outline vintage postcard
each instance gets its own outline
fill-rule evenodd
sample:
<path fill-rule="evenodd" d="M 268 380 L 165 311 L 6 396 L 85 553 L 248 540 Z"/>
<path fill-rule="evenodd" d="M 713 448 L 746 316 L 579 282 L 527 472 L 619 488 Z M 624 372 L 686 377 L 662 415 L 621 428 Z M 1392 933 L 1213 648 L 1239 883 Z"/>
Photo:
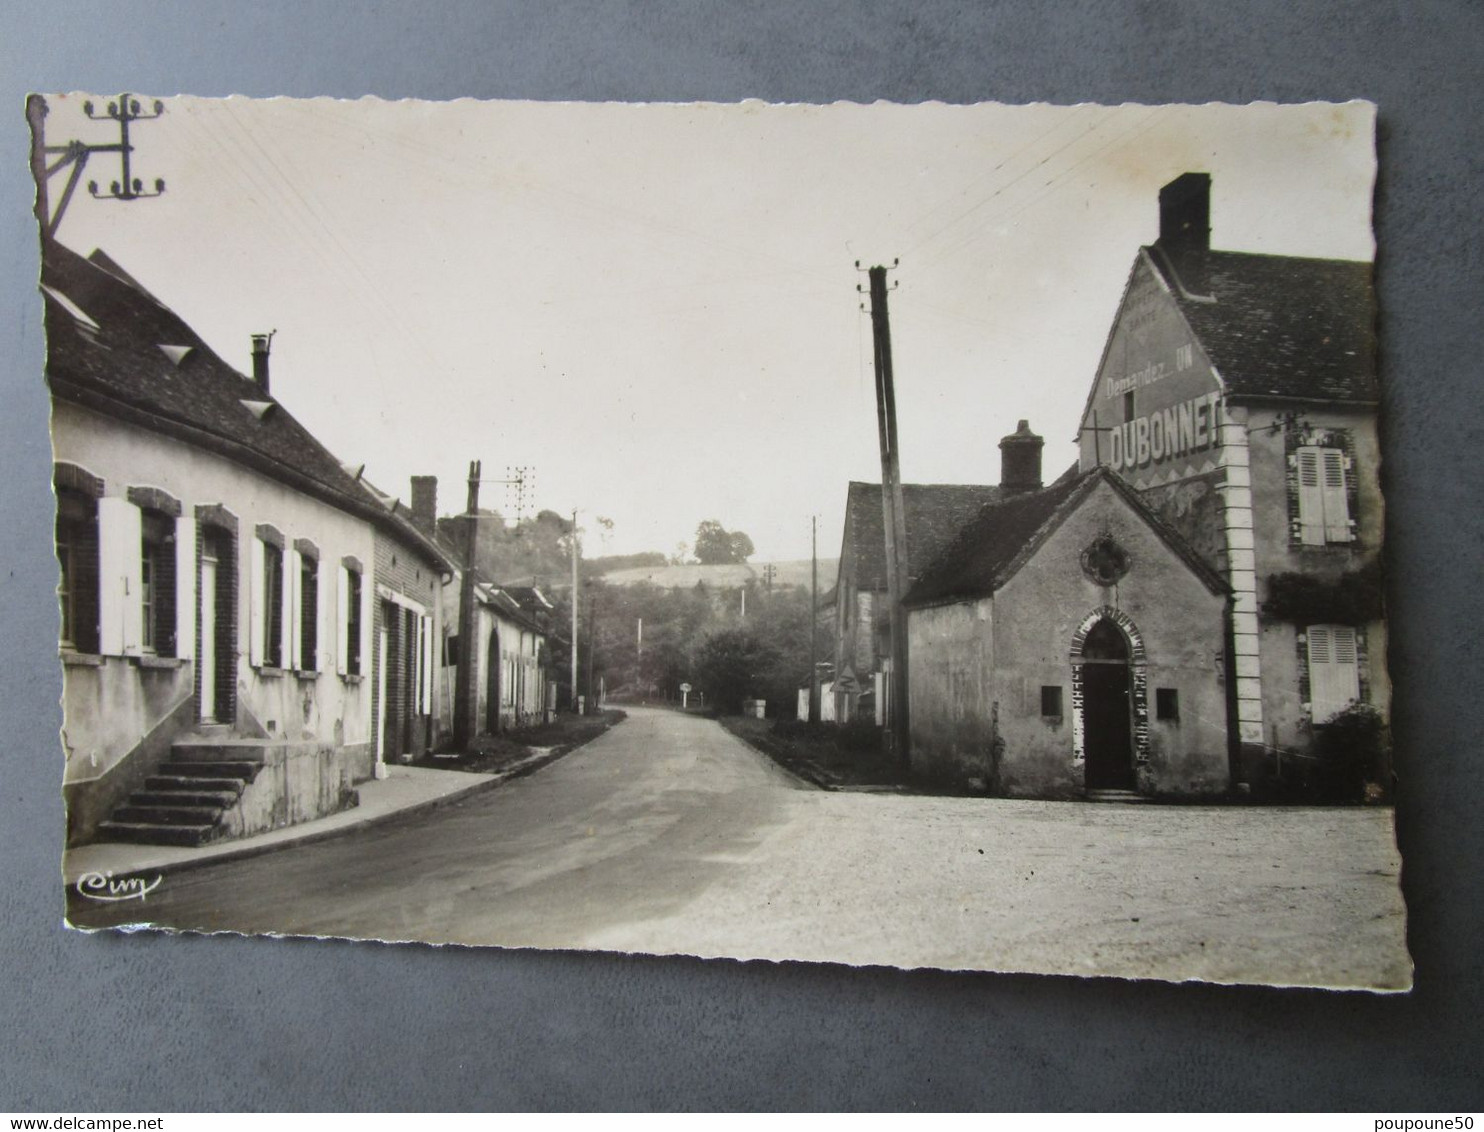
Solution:
<path fill-rule="evenodd" d="M 1241 106 L 612 104 L 206 99 L 125 93 L 35 95 L 29 100 L 54 461 L 68 923 L 86 930 L 113 926 L 1397 991 L 1412 985 L 1395 838 L 1383 584 L 1374 254 L 1375 108 L 1367 103 Z"/>

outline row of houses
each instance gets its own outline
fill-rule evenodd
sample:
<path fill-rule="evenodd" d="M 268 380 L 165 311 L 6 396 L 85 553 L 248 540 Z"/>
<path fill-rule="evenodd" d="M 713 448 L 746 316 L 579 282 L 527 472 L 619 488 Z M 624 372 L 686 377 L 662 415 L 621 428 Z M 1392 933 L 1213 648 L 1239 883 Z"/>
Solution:
<path fill-rule="evenodd" d="M 1003 476 L 999 485 L 903 485 L 906 525 L 907 727 L 911 771 L 953 787 L 1039 797 L 1214 796 L 1249 787 L 1283 761 L 1313 761 L 1323 733 L 1358 705 L 1370 705 L 1383 720 L 1389 700 L 1380 581 L 1383 504 L 1380 490 L 1372 271 L 1370 263 L 1229 252 L 1210 247 L 1210 176 L 1188 172 L 1160 190 L 1158 239 L 1138 249 L 1080 419 L 1078 462 L 1046 487 L 1041 480 L 1042 441 L 1025 423 L 1000 442 Z M 891 648 L 881 485 L 851 483 L 835 599 L 834 715 L 887 721 Z"/>
<path fill-rule="evenodd" d="M 538 590 L 506 590 L 476 571 L 466 592 L 467 556 L 436 528 L 436 482 L 420 476 L 411 509 L 332 456 L 275 397 L 270 384 L 271 335 L 252 335 L 250 377 L 224 362 L 184 321 L 100 250 L 84 258 L 48 237 L 42 244 L 54 463 L 69 844 L 121 839 L 194 844 L 310 820 L 356 803 L 355 785 L 452 741 L 542 720 L 553 704 L 548 670 L 550 605 Z"/>

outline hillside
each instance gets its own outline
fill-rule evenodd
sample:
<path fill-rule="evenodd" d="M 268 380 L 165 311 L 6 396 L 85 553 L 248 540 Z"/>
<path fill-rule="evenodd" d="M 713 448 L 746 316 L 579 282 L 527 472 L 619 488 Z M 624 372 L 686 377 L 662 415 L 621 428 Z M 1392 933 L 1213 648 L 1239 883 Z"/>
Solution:
<path fill-rule="evenodd" d="M 750 581 L 763 586 L 766 563 L 711 565 L 692 564 L 640 567 L 608 572 L 603 575 L 603 581 L 613 585 L 631 585 L 647 582 L 665 589 L 681 589 L 694 588 L 698 582 L 704 582 L 708 588 L 725 589 L 741 588 Z M 778 587 L 796 586 L 809 587 L 811 580 L 811 561 L 804 559 L 774 562 L 773 586 Z M 834 584 L 837 572 L 838 558 L 820 558 L 818 567 L 820 588 L 822 592 Z"/>

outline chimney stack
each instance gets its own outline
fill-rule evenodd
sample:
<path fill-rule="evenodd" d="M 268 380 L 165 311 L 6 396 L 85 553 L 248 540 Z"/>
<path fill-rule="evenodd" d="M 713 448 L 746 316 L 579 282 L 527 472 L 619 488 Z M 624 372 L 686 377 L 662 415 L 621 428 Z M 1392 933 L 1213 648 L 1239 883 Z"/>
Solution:
<path fill-rule="evenodd" d="M 1027 420 L 1021 419 L 1016 430 L 998 443 L 1002 454 L 1002 470 L 1000 487 L 1003 493 L 1015 493 L 1039 490 L 1042 486 L 1042 450 L 1045 442 L 1042 437 L 1031 432 Z"/>
<path fill-rule="evenodd" d="M 252 357 L 253 379 L 265 395 L 270 392 L 269 367 L 269 357 L 272 333 L 252 335 Z"/>
<path fill-rule="evenodd" d="M 1188 294 L 1209 295 L 1207 255 L 1210 249 L 1210 174 L 1187 172 L 1164 186 L 1159 192 L 1160 230 L 1157 245 L 1165 254 L 1181 285 Z"/>
<path fill-rule="evenodd" d="M 412 520 L 417 527 L 430 535 L 436 531 L 437 509 L 437 477 L 430 475 L 411 476 L 411 500 Z"/>

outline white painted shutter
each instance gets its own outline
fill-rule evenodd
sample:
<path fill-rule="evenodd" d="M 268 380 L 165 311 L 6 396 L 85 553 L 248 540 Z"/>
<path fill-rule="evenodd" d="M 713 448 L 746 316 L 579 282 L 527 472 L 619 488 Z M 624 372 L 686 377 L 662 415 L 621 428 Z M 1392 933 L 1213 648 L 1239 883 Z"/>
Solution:
<path fill-rule="evenodd" d="M 195 654 L 196 618 L 196 592 L 199 581 L 199 570 L 197 560 L 197 522 L 192 518 L 181 517 L 175 520 L 176 611 L 176 657 L 183 659 L 193 659 Z"/>
<path fill-rule="evenodd" d="M 255 538 L 250 541 L 249 590 L 250 599 L 248 615 L 249 623 L 250 663 L 254 666 L 261 666 L 264 660 L 266 624 L 265 603 L 265 562 L 264 543 L 259 539 Z"/>
<path fill-rule="evenodd" d="M 1305 445 L 1297 450 L 1299 497 L 1299 518 L 1301 530 L 1301 542 L 1305 545 L 1323 545 L 1326 541 L 1326 534 L 1321 461 L 1321 448 Z"/>
<path fill-rule="evenodd" d="M 1321 462 L 1322 488 L 1325 523 L 1325 537 L 1327 542 L 1349 542 L 1351 537 L 1343 450 L 1335 448 L 1324 448 L 1320 450 Z"/>
<path fill-rule="evenodd" d="M 1308 628 L 1308 649 L 1312 721 L 1317 724 L 1327 722 L 1359 697 L 1359 691 L 1356 635 L 1353 627 L 1315 625 Z"/>
<path fill-rule="evenodd" d="M 100 577 L 99 604 L 100 652 L 106 655 L 124 655 L 138 652 L 142 636 L 142 527 L 140 509 L 123 498 L 106 497 L 98 499 L 99 558 Z"/>
<path fill-rule="evenodd" d="M 348 672 L 349 583 L 347 567 L 340 565 L 336 571 L 336 594 L 335 665 L 337 673 L 344 675 Z"/>

